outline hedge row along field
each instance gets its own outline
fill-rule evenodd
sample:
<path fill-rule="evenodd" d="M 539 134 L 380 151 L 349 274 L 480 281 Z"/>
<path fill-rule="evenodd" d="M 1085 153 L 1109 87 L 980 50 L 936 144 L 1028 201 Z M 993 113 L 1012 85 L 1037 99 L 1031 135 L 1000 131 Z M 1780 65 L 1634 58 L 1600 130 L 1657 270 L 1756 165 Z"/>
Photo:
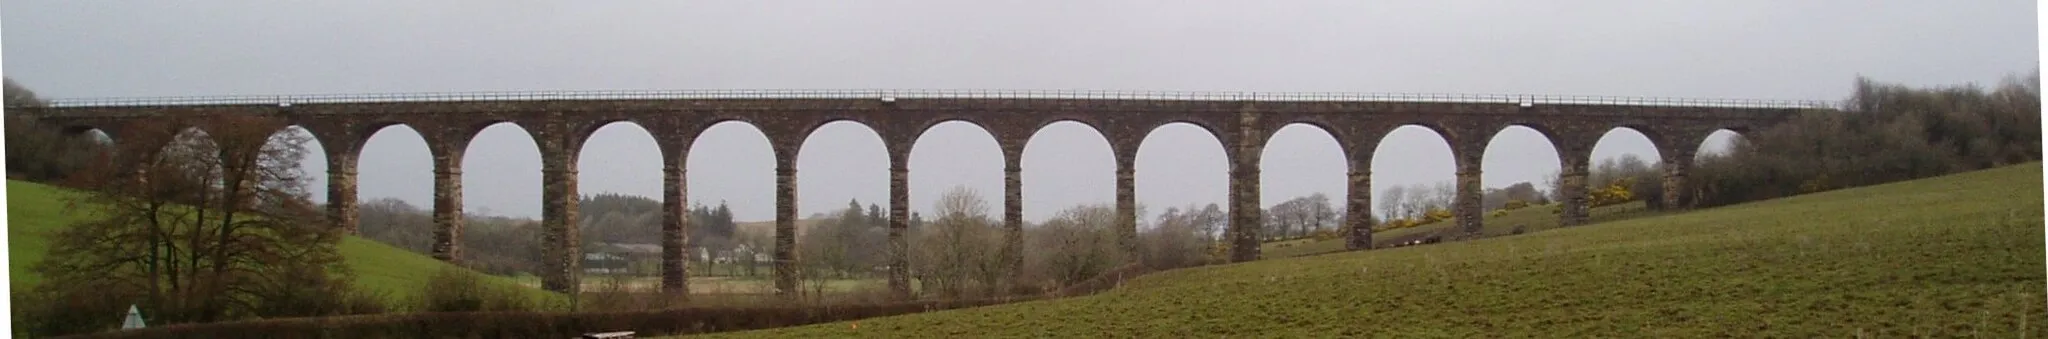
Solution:
<path fill-rule="evenodd" d="M 136 330 L 109 332 L 69 338 L 252 338 L 279 339 L 326 338 L 571 338 L 592 332 L 635 331 L 640 336 L 702 333 L 783 327 L 824 322 L 979 306 L 1008 302 L 1004 300 L 926 302 L 810 308 L 802 307 L 730 308 L 686 308 L 655 311 L 618 312 L 457 312 L 277 319 L 223 323 L 161 326 Z"/>
<path fill-rule="evenodd" d="M 1114 290 L 1091 296 L 861 320 L 782 329 L 714 334 L 709 336 L 741 338 L 938 337 L 1591 337 L 1842 337 L 1977 336 L 2006 338 L 2048 336 L 2048 309 L 2044 309 L 2042 166 L 2036 162 L 1981 171 L 1498 238 L 1167 271 L 1139 277 Z"/>

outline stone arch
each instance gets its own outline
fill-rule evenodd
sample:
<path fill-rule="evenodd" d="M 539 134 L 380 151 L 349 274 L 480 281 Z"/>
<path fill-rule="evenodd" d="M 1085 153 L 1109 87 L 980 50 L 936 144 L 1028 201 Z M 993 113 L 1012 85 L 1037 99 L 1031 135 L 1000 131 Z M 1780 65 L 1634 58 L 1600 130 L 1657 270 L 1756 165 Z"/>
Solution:
<path fill-rule="evenodd" d="M 576 129 L 572 135 L 569 144 L 578 148 L 576 152 L 580 157 L 581 148 L 602 129 L 623 123 L 636 127 L 651 138 L 655 137 L 653 131 L 649 127 L 649 122 L 629 117 L 606 117 L 586 122 L 573 123 Z"/>
<path fill-rule="evenodd" d="M 1346 152 L 1339 138 L 1328 129 L 1311 123 L 1289 123 L 1269 132 L 1269 138 L 1265 138 L 1260 146 L 1258 159 L 1260 188 L 1260 207 L 1270 210 L 1291 199 L 1306 197 L 1321 194 L 1325 200 L 1323 206 L 1331 209 L 1327 219 L 1303 220 L 1281 220 L 1285 224 L 1296 225 L 1298 234 L 1283 234 L 1282 237 L 1305 236 L 1307 232 L 1329 228 L 1343 228 L 1340 209 L 1344 209 L 1350 193 L 1347 188 L 1350 166 Z M 1290 151 L 1276 148 L 1274 143 L 1286 140 L 1299 145 Z M 1323 215 L 1285 215 L 1277 214 L 1272 217 L 1326 217 Z M 1275 161 L 1289 162 L 1291 166 L 1268 166 Z M 1271 178 L 1295 178 L 1315 181 L 1293 180 L 1267 180 Z M 1286 155 L 1309 155 L 1308 159 L 1284 157 Z M 1324 166 L 1299 166 L 1304 164 Z M 1277 160 L 1273 155 L 1282 155 Z"/>
<path fill-rule="evenodd" d="M 825 126 L 844 123 L 851 123 L 864 128 L 879 138 L 882 134 L 882 124 L 862 116 L 833 112 L 811 121 L 794 135 L 800 139 L 796 142 L 800 144 L 806 143 L 811 136 L 815 135 L 817 131 Z M 885 142 L 884 149 L 888 148 Z"/>
<path fill-rule="evenodd" d="M 1357 143 L 1353 132 L 1356 126 L 1342 127 L 1344 124 L 1331 121 L 1322 116 L 1312 115 L 1291 115 L 1280 115 L 1281 119 L 1270 120 L 1258 130 L 1263 134 L 1259 136 L 1262 151 L 1266 144 L 1270 144 L 1270 139 L 1278 135 L 1280 131 L 1298 125 L 1316 129 L 1331 137 L 1336 143 L 1343 155 L 1348 157 L 1356 152 Z"/>
<path fill-rule="evenodd" d="M 502 118 L 490 118 L 460 123 L 451 127 L 456 128 L 448 131 L 449 139 L 442 142 L 453 142 L 449 146 L 453 148 L 466 150 L 485 130 L 505 125 L 517 128 L 531 140 L 535 142 L 537 151 L 542 141 L 548 139 L 548 135 L 544 134 L 547 127 L 545 123 Z"/>
<path fill-rule="evenodd" d="M 442 140 L 439 136 L 429 132 L 433 126 L 423 126 L 411 122 L 391 120 L 381 120 L 372 122 L 350 125 L 349 130 L 342 133 L 344 140 L 341 144 L 341 149 L 335 151 L 361 159 L 363 151 L 373 137 L 393 126 L 401 126 L 420 138 L 425 144 L 430 156 L 441 156 L 440 152 L 445 151 L 437 146 Z M 316 136 L 324 132 L 316 131 Z"/>
<path fill-rule="evenodd" d="M 1041 222 L 1069 206 L 1047 205 L 1044 188 L 1061 187 L 1060 193 L 1073 192 L 1075 187 L 1088 187 L 1080 191 L 1093 191 L 1099 188 L 1104 199 L 1098 202 L 1084 198 L 1079 200 L 1089 204 L 1099 203 L 1106 205 L 1113 204 L 1115 199 L 1114 187 L 1116 164 L 1114 147 L 1100 130 L 1082 121 L 1070 120 L 1060 120 L 1042 124 L 1035 128 L 1026 140 L 1020 161 L 1022 167 L 1020 175 L 1024 178 L 1022 195 L 1024 208 L 1027 216 L 1036 214 Z M 1067 153 L 1050 155 L 1041 141 L 1063 144 L 1070 147 L 1093 147 L 1099 144 L 1103 152 L 1085 151 L 1081 154 Z M 1073 171 L 1047 175 L 1054 167 L 1046 165 L 1055 160 Z M 1039 138 L 1049 132 L 1063 129 L 1071 132 L 1053 132 L 1069 134 L 1067 138 Z M 1092 134 L 1096 139 L 1088 141 L 1086 137 L 1075 138 L 1077 133 Z M 1075 184 L 1075 177 L 1092 177 L 1101 181 L 1085 180 Z M 1060 157 L 1048 160 L 1047 155 Z M 1074 157 L 1087 157 L 1095 159 L 1078 159 Z M 1041 147 L 1034 152 L 1033 145 Z M 1069 142 L 1086 143 L 1081 145 Z"/>
<path fill-rule="evenodd" d="M 1460 132 L 1441 122 L 1422 119 L 1398 119 L 1374 124 L 1366 128 L 1377 131 L 1375 140 L 1366 141 L 1370 147 L 1375 148 L 1373 154 L 1378 155 L 1377 148 L 1382 146 L 1384 142 L 1398 131 L 1405 129 L 1413 131 L 1428 132 L 1438 138 L 1449 150 L 1450 158 L 1454 159 L 1463 154 L 1458 154 L 1457 144 L 1461 139 Z"/>
<path fill-rule="evenodd" d="M 1170 125 L 1179 124 L 1191 125 L 1205 132 L 1208 136 L 1224 146 L 1226 157 L 1238 156 L 1231 146 L 1235 140 L 1232 136 L 1237 134 L 1224 129 L 1224 125 L 1196 117 L 1173 117 L 1147 122 L 1134 136 L 1132 154 L 1136 154 L 1136 147 L 1142 146 L 1142 141 L 1161 129 Z"/>
<path fill-rule="evenodd" d="M 697 121 L 682 124 L 680 127 L 688 131 L 685 145 L 681 145 L 681 154 L 689 154 L 705 133 L 710 132 L 714 127 L 729 125 L 728 123 L 741 123 L 733 126 L 744 126 L 761 136 L 766 141 L 773 159 L 781 159 L 788 154 L 782 146 L 788 137 L 777 135 L 774 131 L 774 126 L 772 122 L 766 122 L 751 116 L 718 112 Z"/>
<path fill-rule="evenodd" d="M 1670 143 L 1661 139 L 1649 129 L 1620 125 L 1616 125 L 1594 135 L 1587 152 L 1588 165 L 1595 167 L 1607 159 L 1617 159 L 1625 154 L 1632 154 L 1650 163 L 1654 164 L 1664 159 L 1663 154 Z M 1626 144 L 1614 144 L 1618 142 L 1633 142 L 1640 143 L 1635 146 L 1630 146 Z"/>

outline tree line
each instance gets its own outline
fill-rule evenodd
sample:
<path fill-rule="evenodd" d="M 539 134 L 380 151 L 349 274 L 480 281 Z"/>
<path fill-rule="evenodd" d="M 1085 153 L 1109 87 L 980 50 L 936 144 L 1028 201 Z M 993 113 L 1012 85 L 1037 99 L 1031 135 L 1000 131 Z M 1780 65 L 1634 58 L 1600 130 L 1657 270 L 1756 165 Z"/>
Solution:
<path fill-rule="evenodd" d="M 1844 102 L 1844 111 L 1803 111 L 1788 122 L 1742 137 L 1729 153 L 1702 156 L 1695 164 L 1688 181 L 1688 192 L 1700 206 L 1716 206 L 1835 189 L 1901 181 L 2040 160 L 2042 155 L 2040 92 L 2040 74 L 2038 68 L 2024 77 L 2009 76 L 1996 87 L 1986 88 L 1974 84 L 1917 88 L 1857 78 L 1853 95 Z"/>

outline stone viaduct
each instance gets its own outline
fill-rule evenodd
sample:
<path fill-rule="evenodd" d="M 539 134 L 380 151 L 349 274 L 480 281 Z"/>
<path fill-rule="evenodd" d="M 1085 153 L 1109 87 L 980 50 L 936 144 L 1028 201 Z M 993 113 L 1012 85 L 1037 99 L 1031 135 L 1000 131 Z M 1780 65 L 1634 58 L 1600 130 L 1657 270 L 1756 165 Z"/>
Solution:
<path fill-rule="evenodd" d="M 1228 163 L 1231 260 L 1237 262 L 1259 259 L 1259 158 L 1265 140 L 1281 127 L 1299 123 L 1317 127 L 1334 137 L 1347 157 L 1349 181 L 1346 222 L 1349 249 L 1371 248 L 1371 158 L 1380 139 L 1398 126 L 1415 125 L 1432 129 L 1451 145 L 1456 171 L 1455 222 L 1464 237 L 1480 231 L 1480 154 L 1497 131 L 1523 125 L 1545 135 L 1559 155 L 1567 199 L 1560 217 L 1564 225 L 1582 224 L 1587 217 L 1586 192 L 1591 146 L 1608 130 L 1625 126 L 1648 136 L 1662 157 L 1666 198 L 1678 202 L 1693 154 L 1711 132 L 1724 128 L 1740 133 L 1782 122 L 1799 110 L 1825 108 L 1818 102 L 1483 95 L 978 91 L 669 91 L 657 92 L 495 93 L 55 100 L 46 107 L 16 107 L 73 133 L 99 129 L 125 149 L 159 149 L 170 140 L 133 140 L 122 137 L 146 129 L 204 128 L 202 116 L 251 115 L 278 117 L 280 131 L 293 125 L 307 129 L 324 150 L 329 169 L 327 199 L 331 226 L 353 233 L 357 226 L 357 156 L 368 137 L 383 127 L 404 124 L 422 133 L 433 159 L 435 237 L 432 256 L 449 262 L 461 257 L 463 155 L 474 135 L 487 126 L 509 121 L 529 132 L 540 148 L 543 170 L 543 288 L 555 291 L 575 291 L 579 285 L 577 160 L 582 144 L 597 129 L 613 122 L 634 122 L 653 135 L 663 156 L 662 286 L 668 292 L 687 292 L 685 158 L 694 139 L 710 125 L 727 121 L 749 122 L 766 135 L 775 154 L 775 284 L 783 294 L 795 292 L 796 153 L 806 137 L 821 125 L 842 120 L 864 124 L 882 137 L 890 162 L 888 286 L 900 297 L 907 297 L 908 154 L 923 131 L 941 122 L 962 121 L 977 125 L 995 137 L 1005 160 L 1004 222 L 1011 245 L 1001 249 L 1011 265 L 1021 264 L 1021 155 L 1027 139 L 1047 124 L 1068 120 L 1092 127 L 1109 141 L 1116 164 L 1115 195 L 1123 247 L 1133 248 L 1135 231 L 1134 162 L 1140 141 L 1153 129 L 1171 123 L 1188 123 L 1205 129 L 1223 144 Z"/>

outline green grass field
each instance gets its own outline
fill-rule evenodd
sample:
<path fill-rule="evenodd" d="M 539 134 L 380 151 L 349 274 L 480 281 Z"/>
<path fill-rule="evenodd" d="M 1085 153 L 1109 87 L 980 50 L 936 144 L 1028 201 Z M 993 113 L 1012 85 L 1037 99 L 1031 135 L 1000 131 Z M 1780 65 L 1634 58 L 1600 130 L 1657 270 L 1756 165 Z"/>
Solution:
<path fill-rule="evenodd" d="M 1550 204 L 1512 210 L 1503 216 L 1493 217 L 1490 212 L 1483 216 L 1482 234 L 1489 236 L 1509 235 L 1517 224 L 1524 226 L 1525 233 L 1559 228 L 1559 217 L 1550 211 L 1559 204 Z M 1308 238 L 1262 243 L 1262 256 L 1267 259 L 1285 258 L 1345 251 L 1345 239 L 1313 240 Z M 1665 212 L 1647 210 L 1645 204 L 1639 201 L 1589 209 L 1589 223 L 1628 219 L 1658 215 Z M 1385 248 L 1412 235 L 1429 233 L 1454 227 L 1453 219 L 1440 222 L 1399 229 L 1387 230 L 1373 233 L 1375 248 Z"/>
<path fill-rule="evenodd" d="M 12 289 L 21 290 L 40 282 L 42 278 L 30 271 L 30 266 L 44 257 L 48 250 L 47 235 L 85 217 L 68 206 L 70 196 L 78 193 L 57 187 L 23 181 L 9 180 L 7 185 L 9 276 Z M 383 293 L 390 302 L 402 302 L 418 295 L 427 278 L 446 264 L 429 257 L 366 239 L 350 236 L 340 246 L 340 250 L 356 277 L 356 286 Z M 530 288 L 533 297 L 548 300 L 562 300 L 562 295 Z M 492 284 L 517 284 L 513 279 L 493 276 L 488 278 Z"/>
<path fill-rule="evenodd" d="M 2043 251 L 2042 167 L 2039 162 L 1985 171 L 1519 235 L 1424 246 L 1344 253 L 1167 271 L 1137 278 L 1120 288 L 1090 296 L 760 331 L 714 334 L 723 337 L 1315 337 L 1891 337 L 1928 336 L 2041 337 L 2048 334 Z"/>

